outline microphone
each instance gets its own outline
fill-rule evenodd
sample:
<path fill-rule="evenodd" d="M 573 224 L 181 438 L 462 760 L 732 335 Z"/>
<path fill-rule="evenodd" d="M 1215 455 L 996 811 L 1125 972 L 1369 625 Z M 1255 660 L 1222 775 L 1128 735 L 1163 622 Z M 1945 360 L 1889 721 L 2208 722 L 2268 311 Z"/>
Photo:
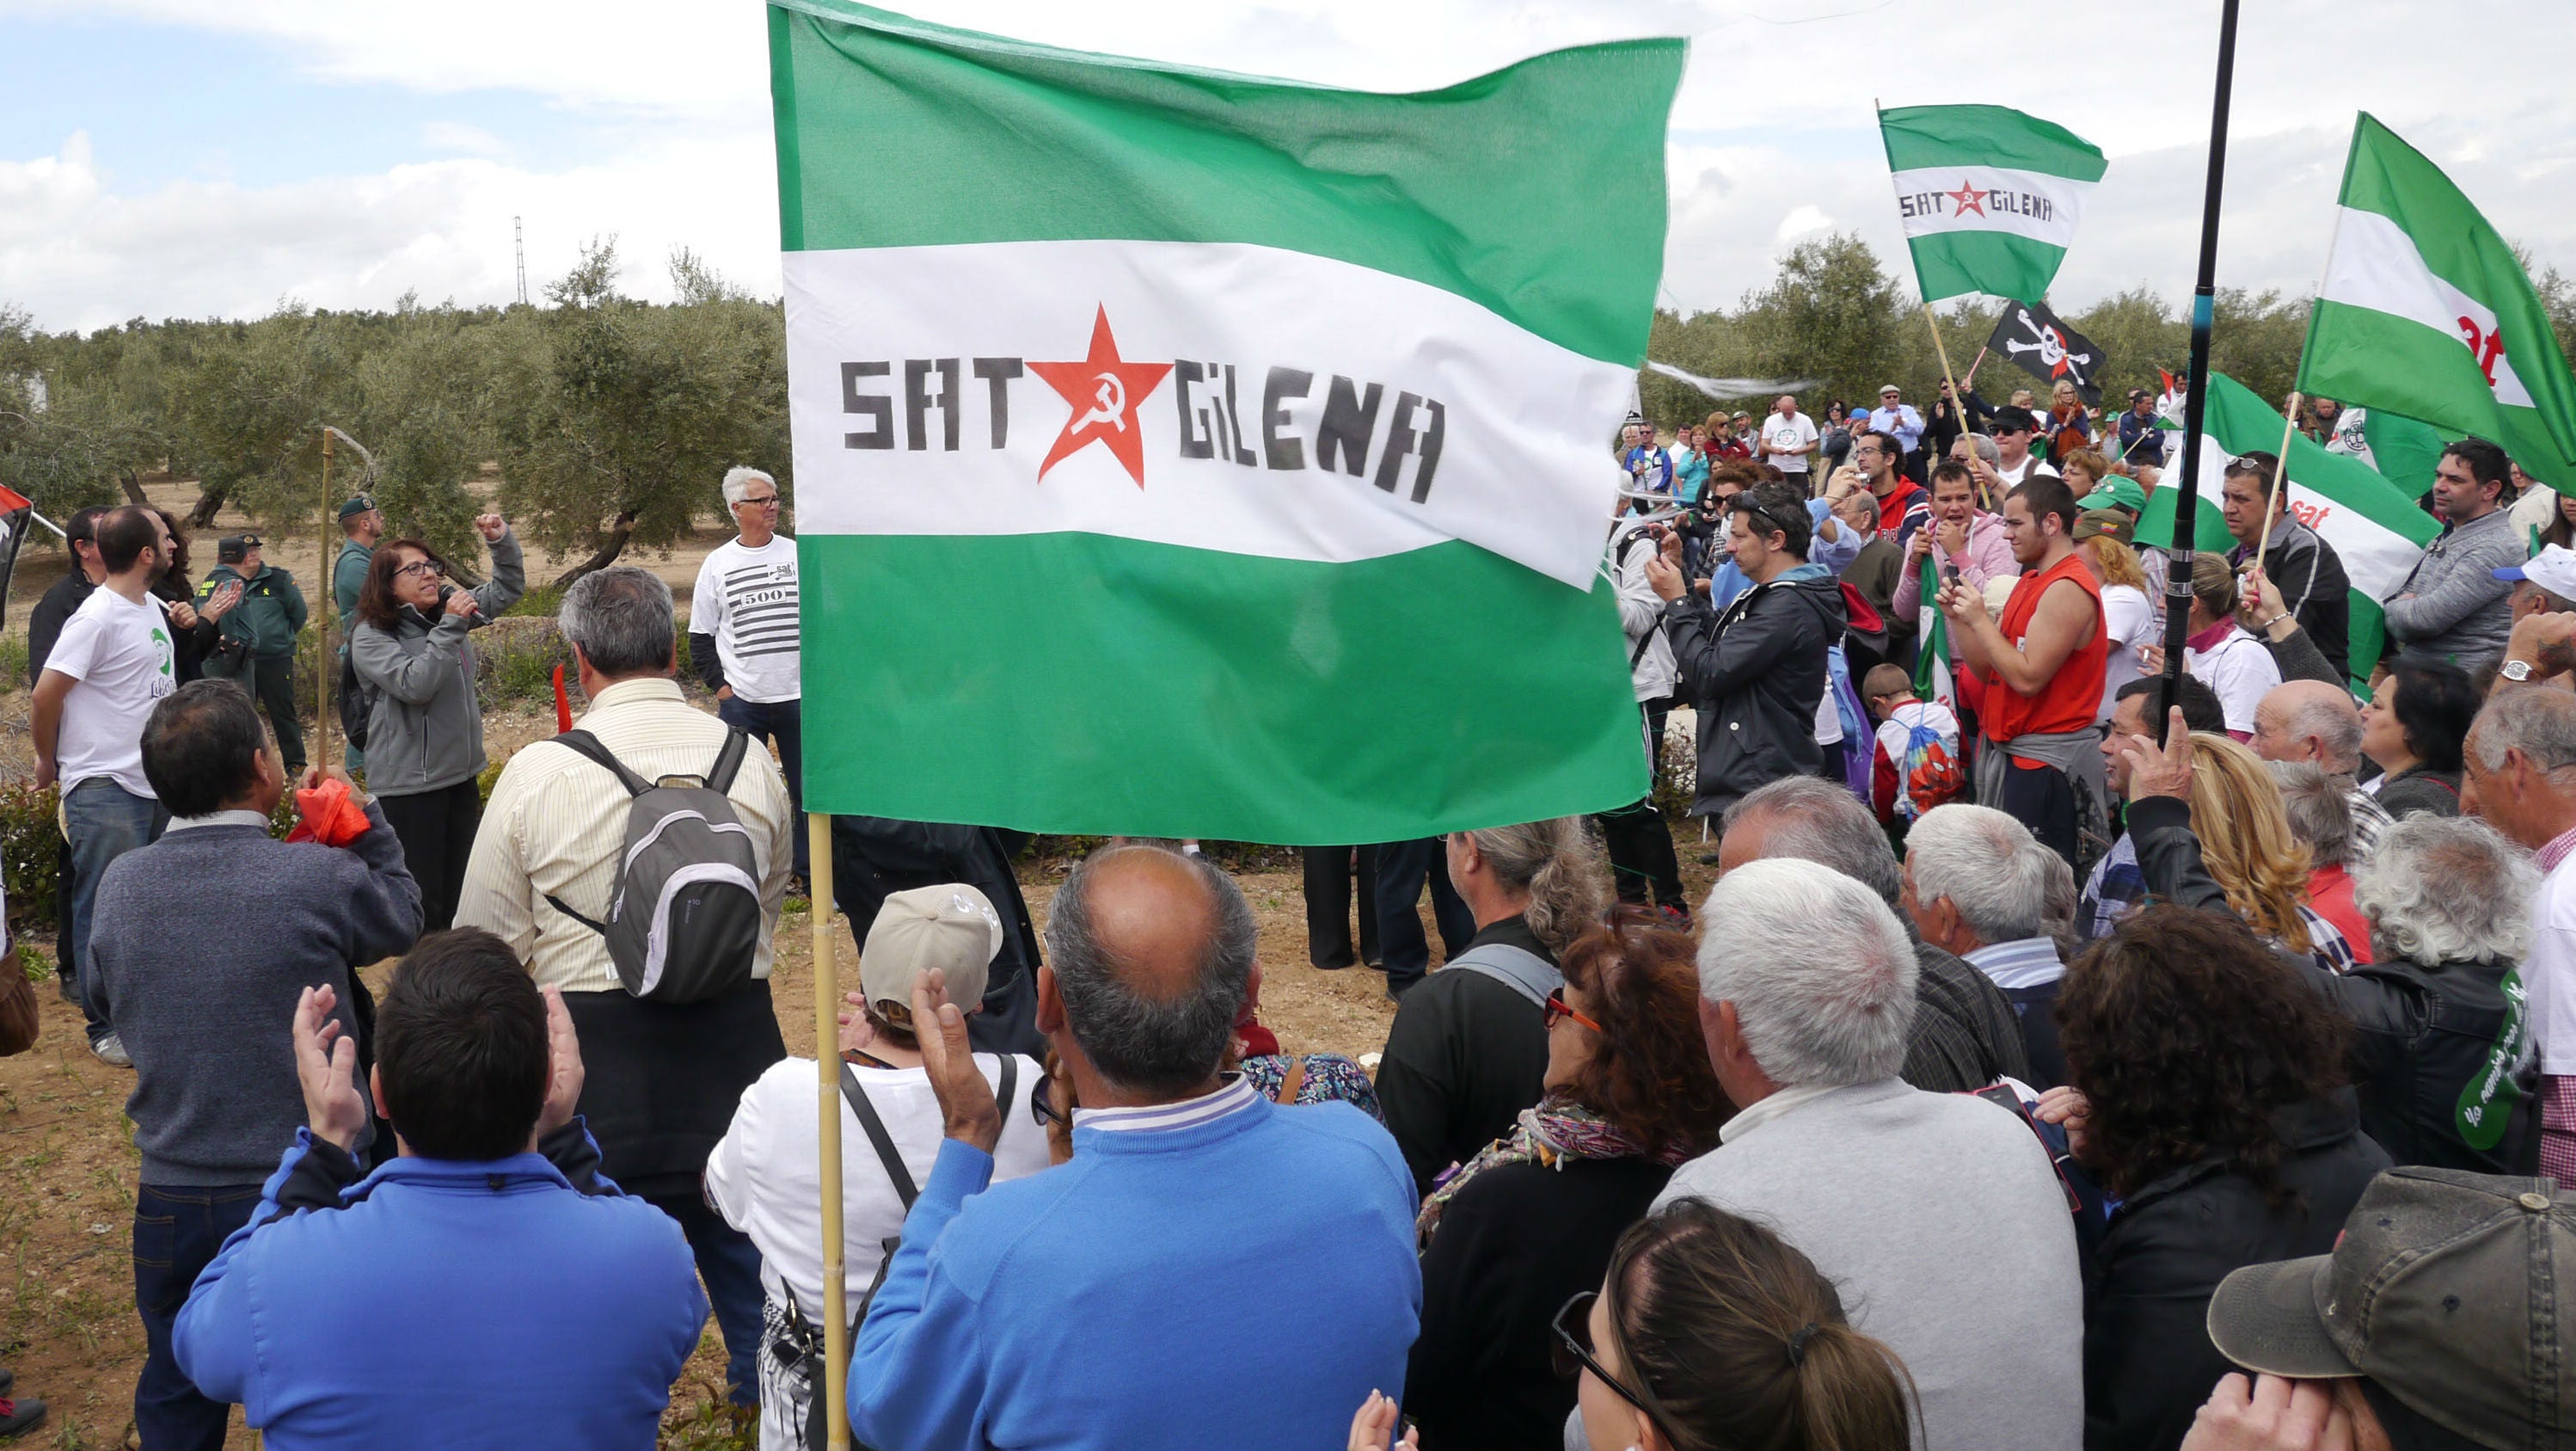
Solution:
<path fill-rule="evenodd" d="M 438 612 L 443 615 L 450 599 L 459 591 L 455 585 L 442 585 L 438 598 Z M 469 627 L 476 625 L 489 625 L 491 621 L 481 608 L 478 599 L 469 614 Z"/>

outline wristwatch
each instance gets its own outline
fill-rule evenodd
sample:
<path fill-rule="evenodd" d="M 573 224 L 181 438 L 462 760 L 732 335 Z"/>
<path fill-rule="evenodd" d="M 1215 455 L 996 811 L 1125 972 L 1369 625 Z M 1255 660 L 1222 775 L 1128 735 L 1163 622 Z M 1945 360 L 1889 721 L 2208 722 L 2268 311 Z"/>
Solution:
<path fill-rule="evenodd" d="M 2508 659 L 2500 666 L 2499 675 L 2504 679 L 2517 683 L 2527 683 L 2532 676 L 2534 665 L 2530 662 L 2518 659 Z"/>

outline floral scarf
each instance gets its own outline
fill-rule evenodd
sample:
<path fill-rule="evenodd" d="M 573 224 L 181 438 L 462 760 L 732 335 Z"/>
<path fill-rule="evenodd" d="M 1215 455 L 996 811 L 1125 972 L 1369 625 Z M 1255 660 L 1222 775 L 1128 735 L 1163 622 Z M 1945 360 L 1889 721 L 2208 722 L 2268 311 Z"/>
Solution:
<path fill-rule="evenodd" d="M 1446 1172 L 1422 1204 L 1417 1221 L 1417 1250 L 1427 1250 L 1444 1209 L 1465 1183 L 1486 1169 L 1506 1164 L 1533 1163 L 1556 1169 L 1569 1161 L 1651 1157 L 1658 1162 L 1677 1165 L 1691 1156 L 1686 1146 L 1673 1145 L 1651 1154 L 1639 1140 L 1592 1109 L 1560 1094 L 1550 1094 L 1534 1107 L 1521 1112 L 1513 1129 L 1481 1150 L 1467 1162 Z"/>

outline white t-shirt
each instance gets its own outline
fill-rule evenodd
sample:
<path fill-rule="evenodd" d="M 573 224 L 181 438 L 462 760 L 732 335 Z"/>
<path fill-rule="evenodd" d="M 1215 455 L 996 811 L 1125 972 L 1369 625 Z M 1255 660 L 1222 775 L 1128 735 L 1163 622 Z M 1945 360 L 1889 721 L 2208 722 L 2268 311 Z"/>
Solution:
<path fill-rule="evenodd" d="M 764 1287 L 775 1297 L 783 1283 L 805 1314 L 818 1320 L 823 1302 L 821 1203 L 815 1060 L 791 1057 L 774 1064 L 743 1094 L 727 1133 L 710 1155 L 703 1178 L 708 1198 L 729 1223 L 749 1236 L 762 1253 Z M 846 1291 L 852 1309 L 876 1276 L 885 1239 L 899 1235 L 906 1212 L 872 1143 L 843 1096 L 841 1103 Z M 851 1068 L 875 1108 L 917 1188 L 927 1183 L 943 1138 L 943 1118 L 924 1069 Z M 1030 1111 L 1030 1096 L 1045 1082 L 1041 1065 L 1022 1056 L 1010 1103 L 1000 1104 L 1002 1129 L 995 1155 L 993 1182 L 1024 1177 L 1050 1166 L 1045 1133 Z M 1000 1059 L 994 1054 L 978 1053 L 977 1065 L 999 1092 Z"/>
<path fill-rule="evenodd" d="M 2185 664 L 2190 673 L 2205 684 L 2218 696 L 2228 731 L 2250 735 L 2255 728 L 2255 716 L 2260 699 L 2283 681 L 2276 661 L 2261 642 L 2239 628 L 2232 630 L 2208 651 L 2187 650 Z"/>
<path fill-rule="evenodd" d="M 1774 464 L 1789 474 L 1804 474 L 1809 468 L 1807 452 L 1816 445 L 1819 435 L 1813 420 L 1802 412 L 1784 418 L 1775 411 L 1764 415 L 1761 425 L 1761 438 L 1766 445 L 1789 448 L 1794 452 L 1783 454 L 1766 454 L 1760 461 Z"/>
<path fill-rule="evenodd" d="M 176 688 L 170 629 L 159 601 L 150 595 L 138 604 L 103 586 L 93 590 L 66 623 L 45 665 L 78 681 L 66 698 L 58 735 L 57 758 L 60 787 L 64 794 L 93 776 L 111 778 L 128 792 L 149 799 L 156 796 L 141 766 L 140 736 L 152 707 Z"/>
<path fill-rule="evenodd" d="M 797 548 L 794 540 L 780 534 L 758 549 L 748 548 L 737 537 L 712 551 L 702 565 L 693 592 L 690 631 L 715 636 L 723 678 L 736 697 L 755 703 L 774 703 L 801 699 L 801 669 Z"/>
<path fill-rule="evenodd" d="M 2019 486 L 2033 476 L 2058 477 L 2057 471 L 2043 459 L 2039 453 L 2035 451 L 2027 454 L 2020 467 L 2009 469 L 2000 464 L 1996 465 L 1996 473 L 2004 488 L 2008 489 Z"/>
<path fill-rule="evenodd" d="M 2107 644 L 2104 688 L 2097 720 L 2107 720 L 2113 711 L 2117 689 L 2138 677 L 2141 665 L 2136 646 L 2153 640 L 2155 623 L 2153 607 L 2144 591 L 2134 586 L 2111 584 L 2102 588 L 2103 617 Z"/>

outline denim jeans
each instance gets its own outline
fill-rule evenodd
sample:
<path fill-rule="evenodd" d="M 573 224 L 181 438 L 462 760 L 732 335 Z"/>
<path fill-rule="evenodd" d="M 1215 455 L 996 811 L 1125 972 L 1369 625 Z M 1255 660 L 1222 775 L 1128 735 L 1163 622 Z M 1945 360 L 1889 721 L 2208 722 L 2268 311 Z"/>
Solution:
<path fill-rule="evenodd" d="M 809 881 L 809 839 L 802 802 L 801 739 L 801 699 L 758 704 L 735 696 L 718 701 L 719 718 L 728 726 L 742 731 L 760 743 L 775 740 L 795 816 L 793 835 L 793 873 Z"/>
<path fill-rule="evenodd" d="M 64 816 L 72 866 L 70 895 L 66 906 L 71 962 L 78 978 L 86 983 L 91 971 L 89 952 L 93 906 L 100 879 L 109 865 L 121 855 L 157 840 L 168 823 L 168 814 L 154 798 L 133 795 L 110 777 L 90 777 L 79 782 L 64 799 Z M 89 1004 L 86 990 L 82 994 L 90 1041 L 97 1042 L 113 1030 Z"/>
<path fill-rule="evenodd" d="M 248 1222 L 261 1198 L 261 1184 L 224 1186 L 138 1186 L 134 1213 L 132 1254 L 136 1305 L 147 1337 L 147 1358 L 135 1386 L 134 1415 L 143 1451 L 222 1451 L 230 1405 L 204 1397 L 178 1366 L 173 1351 L 174 1323 L 198 1274 L 211 1262 L 228 1236 Z"/>
<path fill-rule="evenodd" d="M 696 1191 L 683 1194 L 642 1196 L 678 1223 L 693 1253 L 727 1350 L 727 1381 L 730 1401 L 739 1406 L 758 1405 L 759 1392 L 758 1356 L 762 1353 L 764 1289 L 760 1279 L 761 1253 L 746 1234 L 732 1228 Z"/>

